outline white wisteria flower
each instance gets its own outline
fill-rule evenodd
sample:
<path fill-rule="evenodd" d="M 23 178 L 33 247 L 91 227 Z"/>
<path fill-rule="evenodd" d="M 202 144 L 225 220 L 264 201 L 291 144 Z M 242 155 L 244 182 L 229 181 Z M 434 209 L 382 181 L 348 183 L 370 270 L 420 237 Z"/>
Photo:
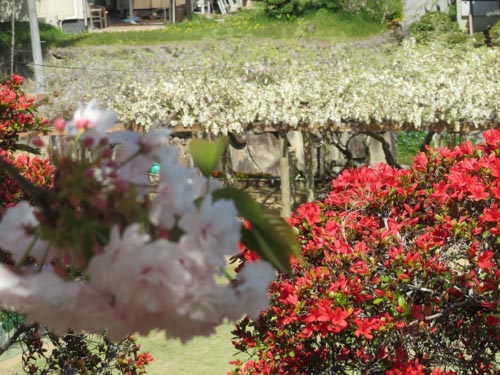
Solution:
<path fill-rule="evenodd" d="M 185 60 L 145 50 L 137 50 L 129 57 L 131 66 L 141 66 L 145 60 L 158 69 L 169 66 L 169 74 L 137 77 L 130 73 L 131 78 L 111 81 L 107 72 L 102 77 L 108 84 L 99 86 L 85 77 L 78 81 L 78 88 L 73 82 L 73 78 L 63 73 L 53 76 L 53 88 L 71 86 L 72 96 L 57 98 L 57 106 L 74 107 L 74 93 L 91 92 L 113 109 L 117 111 L 124 122 L 133 122 L 149 129 L 156 123 L 182 126 L 188 129 L 195 125 L 216 133 L 241 132 L 249 125 L 272 125 L 277 127 L 296 128 L 313 127 L 321 129 L 350 123 L 365 124 L 384 124 L 388 122 L 402 127 L 422 129 L 435 123 L 446 124 L 451 130 L 466 125 L 470 128 L 488 128 L 498 123 L 500 106 L 499 89 L 500 53 L 498 49 L 447 48 L 432 46 L 423 48 L 410 41 L 405 41 L 401 47 L 382 54 L 378 51 L 345 49 L 337 47 L 289 46 L 278 51 L 256 43 L 238 47 L 236 56 L 232 48 L 215 55 L 193 48 L 188 51 L 192 59 L 201 63 L 185 70 Z M 111 67 L 117 63 L 102 55 L 82 53 L 78 56 L 90 64 Z"/>

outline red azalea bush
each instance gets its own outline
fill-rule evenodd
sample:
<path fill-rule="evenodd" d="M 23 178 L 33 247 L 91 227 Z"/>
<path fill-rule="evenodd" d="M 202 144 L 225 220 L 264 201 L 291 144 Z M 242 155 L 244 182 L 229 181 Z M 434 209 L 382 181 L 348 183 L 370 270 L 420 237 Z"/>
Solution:
<path fill-rule="evenodd" d="M 499 280 L 500 276 L 500 130 L 490 130 L 484 133 L 485 143 L 475 146 L 469 142 L 454 149 L 431 150 L 417 155 L 411 170 L 399 170 L 383 165 L 347 170 L 332 182 L 332 191 L 324 201 L 303 204 L 289 220 L 298 232 L 304 260 L 302 264 L 295 262 L 290 275 L 280 274 L 270 289 L 271 303 L 255 322 L 245 318 L 235 327 L 233 344 L 239 351 L 249 353 L 247 362 L 235 361 L 235 374 L 441 374 L 500 374 Z"/>
<path fill-rule="evenodd" d="M 19 140 L 20 133 L 32 131 L 37 131 L 48 132 L 48 121 L 35 115 L 35 109 L 33 106 L 34 98 L 28 98 L 21 88 L 23 81 L 23 77 L 14 74 L 11 79 L 4 82 L 0 82 L 0 148 L 7 149 L 11 149 L 15 143 Z"/>
<path fill-rule="evenodd" d="M 11 79 L 0 83 L 0 158 L 9 162 L 26 178 L 35 184 L 50 187 L 53 181 L 53 175 L 54 171 L 48 159 L 43 160 L 37 157 L 26 154 L 15 155 L 14 150 L 21 134 L 30 131 L 39 131 L 45 134 L 48 130 L 48 120 L 36 116 L 36 111 L 33 105 L 34 99 L 27 97 L 21 88 L 23 77 L 14 74 Z M 0 170 L 0 218 L 5 207 L 27 198 L 27 193 L 14 178 L 4 170 Z"/>
<path fill-rule="evenodd" d="M 41 159 L 35 156 L 31 156 L 27 154 L 21 154 L 16 156 L 9 150 L 0 150 L 0 157 L 16 167 L 19 172 L 27 179 L 35 184 L 48 187 L 52 186 L 54 174 L 54 169 L 48 159 Z M 0 171 L 0 218 L 5 208 L 23 199 L 29 199 L 29 193 L 20 186 L 19 182 L 5 171 Z"/>

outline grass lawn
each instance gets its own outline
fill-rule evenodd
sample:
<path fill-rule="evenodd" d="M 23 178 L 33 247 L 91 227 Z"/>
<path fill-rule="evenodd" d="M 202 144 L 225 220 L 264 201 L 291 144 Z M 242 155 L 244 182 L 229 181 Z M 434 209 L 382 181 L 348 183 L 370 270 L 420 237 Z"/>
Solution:
<path fill-rule="evenodd" d="M 165 336 L 159 332 L 155 332 L 144 338 L 138 339 L 142 346 L 142 350 L 151 352 L 155 360 L 148 366 L 148 374 L 159 375 L 167 374 L 172 375 L 197 374 L 225 374 L 232 369 L 228 362 L 236 358 L 234 355 L 236 352 L 231 343 L 232 336 L 231 332 L 235 326 L 229 322 L 218 327 L 215 334 L 209 337 L 198 337 L 185 344 L 177 340 L 165 340 Z"/>
<path fill-rule="evenodd" d="M 206 18 L 202 16 L 194 16 L 192 20 L 169 26 L 162 30 L 135 32 L 96 33 L 87 35 L 83 38 L 77 39 L 72 44 L 77 46 L 118 44 L 131 45 L 149 45 L 168 42 L 208 40 L 238 39 L 251 37 L 253 39 L 272 39 L 291 40 L 310 39 L 333 42 L 342 40 L 366 38 L 386 30 L 386 26 L 380 23 L 367 20 L 360 16 L 319 11 L 300 17 L 288 19 L 272 19 L 267 17 L 261 8 L 243 10 L 238 13 L 225 16 L 217 16 L 213 18 Z"/>
<path fill-rule="evenodd" d="M 302 17 L 296 17 L 288 19 L 267 18 L 261 4 L 256 4 L 253 8 L 244 10 L 237 13 L 224 16 L 217 15 L 212 18 L 195 15 L 191 21 L 185 21 L 175 25 L 169 25 L 160 30 L 120 32 L 92 33 L 66 34 L 54 27 L 44 24 L 40 24 L 40 32 L 44 47 L 57 47 L 111 45 L 152 45 L 171 42 L 235 39 L 249 38 L 254 39 L 313 40 L 329 42 L 335 42 L 356 39 L 362 39 L 379 34 L 388 29 L 386 25 L 369 19 L 361 15 L 334 13 L 323 10 L 310 13 Z M 16 23 L 16 49 L 30 49 L 29 23 Z M 4 22 L 0 27 L 0 52 L 9 50 L 11 41 L 10 24 Z"/>
<path fill-rule="evenodd" d="M 149 351 L 155 359 L 147 368 L 147 374 L 157 375 L 214 374 L 225 374 L 232 369 L 228 362 L 236 358 L 232 355 L 236 352 L 231 343 L 231 333 L 235 324 L 225 323 L 217 328 L 216 332 L 211 337 L 198 337 L 183 345 L 179 340 L 166 340 L 164 334 L 160 332 L 153 332 L 147 337 L 139 337 L 138 341 L 142 346 L 142 351 Z M 0 357 L 0 375 L 10 375 L 23 374 L 20 354 L 15 355 L 19 350 L 15 350 Z"/>

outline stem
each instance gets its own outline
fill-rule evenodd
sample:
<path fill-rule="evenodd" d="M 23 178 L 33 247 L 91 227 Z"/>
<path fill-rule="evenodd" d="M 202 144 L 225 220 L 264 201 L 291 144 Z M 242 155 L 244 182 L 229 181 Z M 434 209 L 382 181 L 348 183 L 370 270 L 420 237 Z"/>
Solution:
<path fill-rule="evenodd" d="M 20 259 L 16 262 L 15 266 L 16 268 L 19 267 L 24 264 L 24 263 L 28 258 L 32 251 L 33 247 L 36 242 L 38 238 L 35 235 L 34 237 L 30 244 L 28 248 Z"/>

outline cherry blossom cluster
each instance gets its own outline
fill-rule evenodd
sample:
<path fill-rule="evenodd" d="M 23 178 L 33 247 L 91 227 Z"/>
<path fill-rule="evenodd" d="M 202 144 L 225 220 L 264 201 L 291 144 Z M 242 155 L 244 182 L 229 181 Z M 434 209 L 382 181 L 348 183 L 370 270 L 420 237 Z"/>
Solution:
<path fill-rule="evenodd" d="M 237 349 L 250 355 L 246 361 L 235 361 L 235 374 L 342 374 L 347 373 L 396 375 L 401 374 L 431 375 L 483 374 L 498 375 L 500 370 L 498 355 L 500 348 L 500 204 L 500 130 L 489 130 L 484 133 L 484 142 L 477 145 L 468 142 L 453 149 L 430 150 L 417 155 L 410 170 L 399 170 L 383 165 L 347 170 L 332 182 L 332 190 L 323 201 L 307 203 L 299 207 L 289 221 L 298 230 L 304 262 L 292 265 L 292 275 L 281 274 L 271 288 L 271 305 L 257 320 L 245 319 L 236 325 L 234 345 Z M 253 258 L 246 254 L 247 263 Z"/>
<path fill-rule="evenodd" d="M 201 175 L 197 169 L 183 167 L 177 163 L 178 150 L 168 145 L 169 131 L 163 129 L 141 134 L 128 131 L 109 132 L 118 118 L 114 112 L 99 109 L 96 101 L 79 108 L 70 121 L 56 120 L 54 127 L 60 133 L 58 146 L 51 148 L 55 170 L 52 188 L 33 186 L 31 192 L 32 202 L 22 201 L 6 210 L 0 222 L 0 247 L 10 253 L 14 266 L 0 264 L 0 302 L 2 306 L 25 314 L 28 320 L 39 322 L 60 335 L 68 329 L 99 333 L 106 331 L 111 339 L 120 339 L 132 332 L 145 334 L 154 329 L 164 330 L 167 336 L 187 340 L 195 335 L 208 335 L 225 319 L 236 320 L 246 313 L 255 316 L 267 305 L 266 289 L 275 276 L 274 268 L 265 261 L 256 262 L 239 274 L 238 282 L 221 283 L 219 276 L 225 274 L 226 256 L 238 252 L 240 237 L 240 221 L 233 201 L 213 198 L 212 193 L 220 187 L 217 183 Z M 159 162 L 161 166 L 157 191 L 153 193 L 147 172 L 154 162 Z M 113 157 L 113 149 L 117 144 L 124 148 L 122 161 Z"/>

